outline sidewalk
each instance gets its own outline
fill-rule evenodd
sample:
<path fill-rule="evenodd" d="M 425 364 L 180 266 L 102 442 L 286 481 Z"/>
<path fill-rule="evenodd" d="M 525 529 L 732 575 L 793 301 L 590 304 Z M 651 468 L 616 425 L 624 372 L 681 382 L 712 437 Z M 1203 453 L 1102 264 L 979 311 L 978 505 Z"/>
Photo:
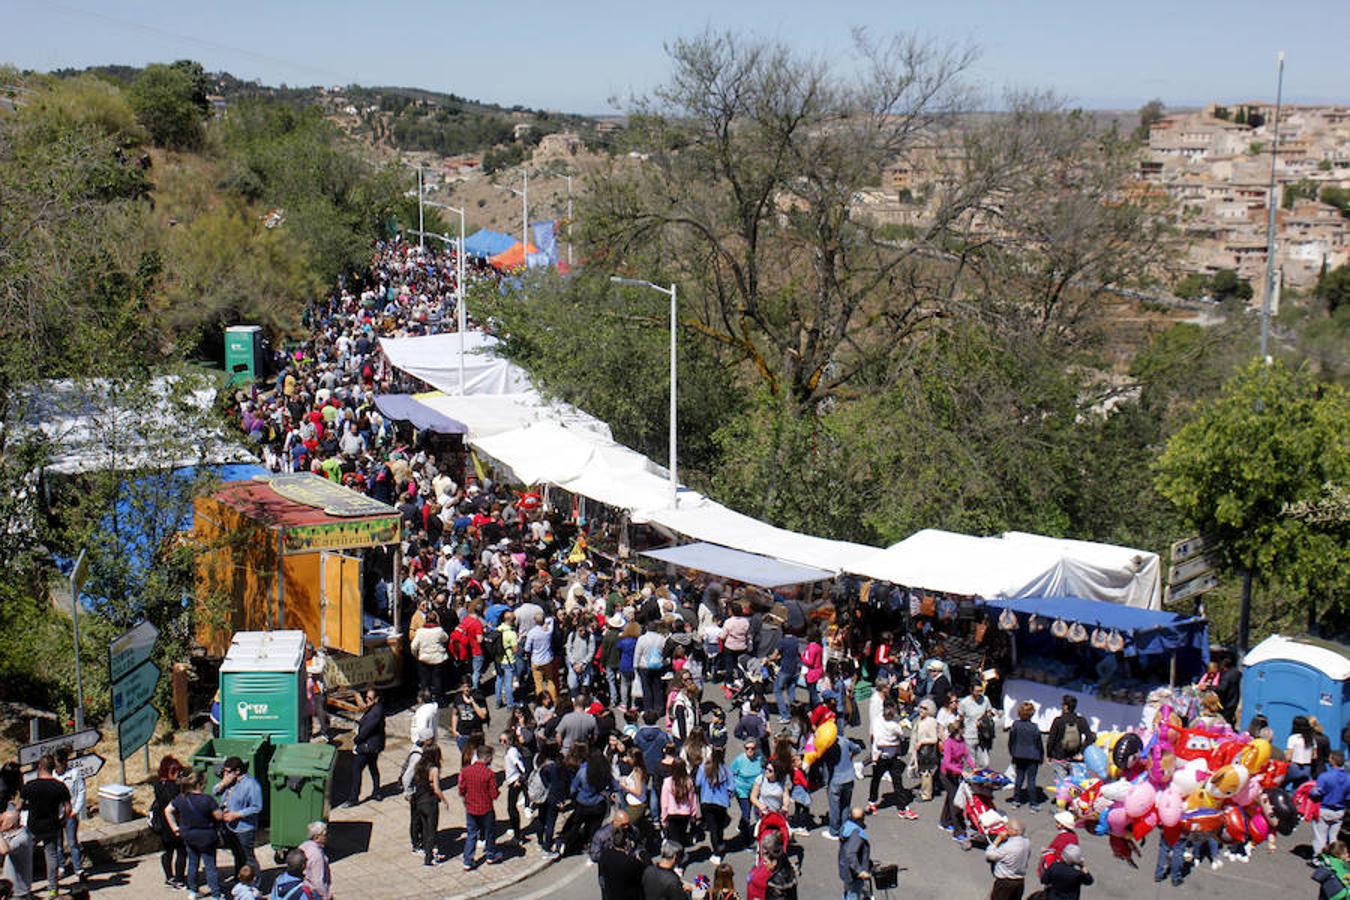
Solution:
<path fill-rule="evenodd" d="M 523 849 L 514 842 L 498 844 L 507 859 L 498 865 L 481 864 L 470 872 L 463 871 L 464 823 L 463 807 L 453 783 L 445 788 L 451 809 L 440 811 L 439 847 L 451 857 L 437 868 L 423 867 L 422 856 L 410 853 L 408 804 L 398 793 L 397 778 L 410 745 L 409 734 L 410 712 L 404 711 L 387 719 L 387 746 L 380 758 L 380 772 L 386 791 L 394 794 L 379 802 L 364 802 L 352 809 L 337 808 L 348 793 L 350 782 L 350 753 L 340 752 L 334 779 L 328 848 L 335 898 L 369 900 L 398 897 L 413 900 L 441 900 L 478 897 L 506 888 L 543 870 L 551 863 L 532 839 Z M 182 895 L 164 886 L 158 853 L 137 859 L 127 881 L 108 895 L 147 898 Z M 269 885 L 279 871 L 270 846 L 261 846 L 255 851 Z M 442 745 L 450 777 L 458 771 L 459 753 L 442 729 Z M 497 803 L 498 833 L 506 829 L 505 789 Z M 228 853 L 223 850 L 216 855 L 224 876 L 233 871 Z M 335 742 L 341 751 L 351 750 L 351 734 L 348 729 Z M 493 708 L 494 726 L 506 720 Z M 371 789 L 367 778 L 362 794 L 368 796 Z M 481 841 L 477 853 L 481 861 L 484 853 Z M 501 729 L 490 729 L 493 741 Z"/>

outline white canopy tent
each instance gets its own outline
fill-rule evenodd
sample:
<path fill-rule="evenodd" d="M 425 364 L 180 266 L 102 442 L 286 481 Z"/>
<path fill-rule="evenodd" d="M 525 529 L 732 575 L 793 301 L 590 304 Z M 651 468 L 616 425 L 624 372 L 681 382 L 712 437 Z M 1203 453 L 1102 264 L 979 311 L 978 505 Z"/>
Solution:
<path fill-rule="evenodd" d="M 793 564 L 777 559 L 702 542 L 644 551 L 642 555 L 683 567 L 709 573 L 747 584 L 770 588 L 821 581 L 833 577 L 832 571 Z"/>
<path fill-rule="evenodd" d="M 864 559 L 848 572 L 909 587 L 991 599 L 1011 599 L 1037 597 L 1079 597 L 1150 609 L 1161 609 L 1158 555 L 1134 549 L 1013 532 L 997 537 L 974 537 L 928 528 Z"/>
<path fill-rule="evenodd" d="M 528 373 L 513 363 L 496 355 L 494 349 L 500 344 L 496 338 L 481 332 L 466 331 L 463 336 L 453 333 L 404 338 L 382 338 L 379 344 L 392 365 L 451 395 L 490 395 L 532 393 L 533 389 Z M 463 344 L 464 390 L 459 388 L 461 339 Z"/>

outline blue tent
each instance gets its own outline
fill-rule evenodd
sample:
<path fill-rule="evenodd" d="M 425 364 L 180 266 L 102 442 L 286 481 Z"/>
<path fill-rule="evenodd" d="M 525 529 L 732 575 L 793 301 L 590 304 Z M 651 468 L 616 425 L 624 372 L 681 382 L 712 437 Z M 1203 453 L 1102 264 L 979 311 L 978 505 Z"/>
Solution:
<path fill-rule="evenodd" d="M 1080 623 L 1090 630 L 1098 627 L 1119 631 L 1126 639 L 1125 656 L 1158 656 L 1176 654 L 1178 662 L 1178 677 L 1184 677 L 1193 670 L 1197 671 L 1209 662 L 1208 620 L 1204 618 L 1127 606 L 1108 602 L 1069 597 L 986 600 L 982 603 L 993 618 L 1007 609 L 1017 614 L 1019 622 L 1019 642 L 1033 644 L 1041 642 L 1060 643 L 1048 630 L 1029 635 L 1025 626 L 1031 615 L 1036 615 L 1048 625 L 1057 619 Z"/>
<path fill-rule="evenodd" d="M 465 424 L 435 410 L 408 394 L 385 394 L 375 396 L 375 404 L 380 413 L 391 420 L 409 422 L 419 430 L 447 434 L 465 434 L 469 430 Z"/>
<path fill-rule="evenodd" d="M 516 237 L 487 229 L 481 229 L 466 238 L 464 244 L 466 255 L 485 258 L 497 255 L 509 249 L 519 241 Z"/>

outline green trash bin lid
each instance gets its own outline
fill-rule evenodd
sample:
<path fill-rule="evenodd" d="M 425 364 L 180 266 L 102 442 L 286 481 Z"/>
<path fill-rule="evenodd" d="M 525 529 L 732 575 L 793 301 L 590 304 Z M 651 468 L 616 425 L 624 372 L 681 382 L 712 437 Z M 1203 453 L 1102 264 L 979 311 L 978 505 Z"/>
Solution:
<path fill-rule="evenodd" d="M 335 747 L 327 744 L 315 743 L 311 744 L 290 744 L 280 745 L 272 758 L 269 768 L 269 776 L 274 779 L 284 779 L 288 777 L 329 777 L 334 767 L 337 751 Z"/>

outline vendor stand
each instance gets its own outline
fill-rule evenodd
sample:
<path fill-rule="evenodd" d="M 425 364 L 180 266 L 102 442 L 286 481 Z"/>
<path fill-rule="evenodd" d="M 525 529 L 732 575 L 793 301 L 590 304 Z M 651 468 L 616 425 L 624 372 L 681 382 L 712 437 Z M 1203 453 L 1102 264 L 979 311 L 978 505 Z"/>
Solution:
<path fill-rule="evenodd" d="M 1010 726 L 1022 701 L 1030 701 L 1037 707 L 1032 719 L 1044 731 L 1048 731 L 1067 694 L 1077 698 L 1077 710 L 1097 732 L 1129 729 L 1145 723 L 1150 709 L 1165 693 L 1174 707 L 1184 707 L 1189 700 L 1181 688 L 1202 672 L 1209 659 L 1208 619 L 1085 599 L 1060 597 L 982 601 L 990 626 L 1007 631 L 1012 643 L 1012 667 L 1004 680 L 1003 707 L 1005 728 Z"/>
<path fill-rule="evenodd" d="M 396 509 L 311 473 L 257 476 L 250 480 L 229 482 L 195 502 L 194 532 L 202 548 L 197 571 L 197 640 L 211 655 L 224 655 L 236 631 L 302 630 L 311 645 L 330 650 L 326 678 L 329 688 L 369 684 L 396 685 L 402 672 L 399 609 L 371 609 L 365 601 L 368 570 L 388 563 L 377 555 L 392 555 L 392 571 L 388 573 L 391 596 L 401 580 L 400 517 Z"/>

